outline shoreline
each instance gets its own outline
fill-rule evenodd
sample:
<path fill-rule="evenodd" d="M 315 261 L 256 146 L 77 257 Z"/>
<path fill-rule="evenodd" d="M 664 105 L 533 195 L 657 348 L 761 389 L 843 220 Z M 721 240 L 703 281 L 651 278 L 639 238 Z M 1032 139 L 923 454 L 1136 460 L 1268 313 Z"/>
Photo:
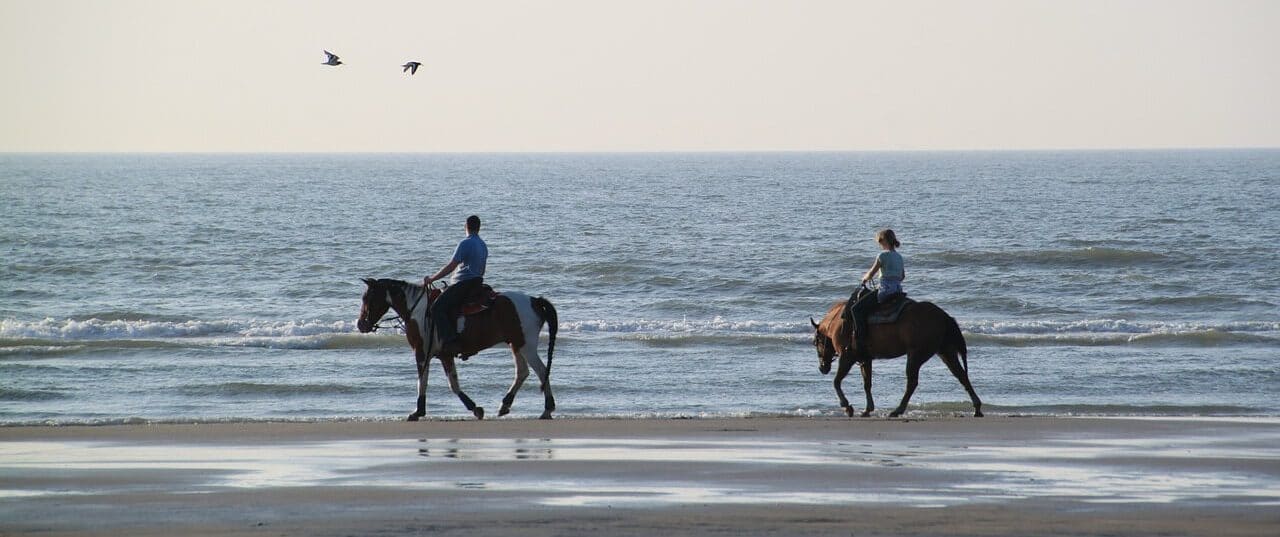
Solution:
<path fill-rule="evenodd" d="M 818 416 L 674 417 L 558 417 L 552 420 L 540 420 L 533 417 L 508 417 L 480 420 L 464 416 L 436 418 L 428 417 L 414 423 L 395 418 L 377 419 L 350 419 L 211 421 L 172 422 L 168 421 L 129 423 L 16 424 L 0 425 L 0 442 L 20 440 L 57 439 L 159 440 L 169 438 L 191 441 L 216 441 L 221 438 L 264 437 L 287 437 L 348 439 L 425 435 L 431 436 L 458 435 L 465 437 L 504 437 L 516 433 L 570 437 L 583 434 L 614 436 L 633 434 L 760 431 L 766 434 L 813 434 L 819 440 L 859 431 L 877 431 L 897 425 L 918 424 L 930 429 L 1010 432 L 1011 428 L 1030 426 L 1036 429 L 1057 428 L 1070 424 L 1082 431 L 1100 431 L 1122 422 L 1139 423 L 1138 432 L 1178 429 L 1180 423 L 1270 426 L 1280 427 L 1280 416 L 1256 415 L 1201 416 L 1197 415 L 994 415 L 978 418 L 967 415 L 917 414 L 894 418 L 880 416 L 850 418 L 834 414 Z M 847 424 L 849 430 L 832 429 L 833 424 Z"/>
<path fill-rule="evenodd" d="M 47 535 L 160 534 L 225 535 L 465 534 L 470 535 L 643 535 L 656 533 L 817 535 L 832 534 L 959 535 L 1096 534 L 1270 535 L 1280 522 L 1280 420 L 1263 418 L 1120 418 L 1030 417 L 860 419 L 814 418 L 596 419 L 390 422 L 245 423 L 0 427 L 0 533 L 39 533 Z"/>
<path fill-rule="evenodd" d="M 863 422 L 910 422 L 961 420 L 973 418 L 970 402 L 923 403 L 910 409 L 905 417 L 889 418 L 886 410 L 879 410 L 870 417 L 847 417 L 839 410 L 788 413 L 784 412 L 751 412 L 731 414 L 689 414 L 685 413 L 624 415 L 602 414 L 556 414 L 551 423 L 572 422 L 607 423 L 611 422 L 756 421 L 790 421 L 821 420 Z M 303 417 L 297 418 L 278 417 L 188 418 L 132 418 L 60 421 L 56 419 L 0 422 L 0 433 L 9 430 L 78 429 L 90 430 L 198 426 L 210 427 L 265 426 L 353 426 L 360 431 L 367 425 L 376 429 L 383 426 L 407 423 L 399 414 L 378 417 L 356 416 Z M 999 420 L 1115 420 L 1152 421 L 1191 421 L 1280 423 L 1280 414 L 1260 412 L 1250 413 L 1169 413 L 1165 412 L 1139 413 L 1075 412 L 1022 412 L 1014 408 L 983 403 L 986 417 Z M 422 418 L 420 422 L 441 424 L 477 421 L 469 412 L 432 414 Z M 531 412 L 479 420 L 486 424 L 530 421 L 546 423 Z M 953 411 L 952 406 L 967 407 Z"/>

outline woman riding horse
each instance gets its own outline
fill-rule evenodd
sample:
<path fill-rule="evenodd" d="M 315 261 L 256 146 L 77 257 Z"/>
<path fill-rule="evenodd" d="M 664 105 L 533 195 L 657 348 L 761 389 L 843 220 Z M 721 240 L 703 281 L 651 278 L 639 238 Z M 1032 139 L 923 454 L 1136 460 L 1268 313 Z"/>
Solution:
<path fill-rule="evenodd" d="M 875 407 L 871 392 L 872 360 L 907 356 L 906 372 L 907 383 L 903 398 L 889 416 L 895 417 L 903 414 L 918 383 L 919 370 L 932 356 L 938 355 L 968 393 L 973 404 L 975 416 L 982 416 L 981 401 L 975 392 L 968 376 L 966 343 L 957 322 L 939 307 L 929 302 L 914 303 L 902 310 L 896 322 L 876 325 L 876 330 L 871 330 L 866 318 L 881 303 L 901 291 L 901 281 L 906 277 L 903 260 L 896 250 L 900 245 L 893 231 L 886 228 L 877 234 L 877 240 L 883 251 L 863 277 L 859 291 L 878 270 L 882 279 L 879 291 L 858 297 L 858 291 L 848 300 L 832 305 L 820 324 L 810 319 L 815 330 L 814 343 L 819 359 L 819 372 L 829 374 L 833 359 L 839 355 L 839 363 L 833 384 L 841 407 L 847 415 L 854 416 L 854 411 L 842 390 L 842 382 L 855 364 L 860 365 L 867 405 L 861 415 L 868 417 Z"/>
<path fill-rule="evenodd" d="M 884 303 L 892 296 L 903 292 L 901 284 L 905 277 L 905 267 L 903 258 L 896 250 L 901 245 L 892 229 L 885 229 L 877 232 L 877 242 L 883 251 L 878 255 L 870 268 L 862 277 L 859 287 L 864 287 L 879 271 L 880 285 L 875 293 L 866 293 L 859 300 L 857 289 L 851 296 L 846 314 L 846 320 L 851 316 L 854 333 L 852 350 L 856 361 L 864 361 L 872 359 L 869 349 L 867 318 L 879 304 Z"/>

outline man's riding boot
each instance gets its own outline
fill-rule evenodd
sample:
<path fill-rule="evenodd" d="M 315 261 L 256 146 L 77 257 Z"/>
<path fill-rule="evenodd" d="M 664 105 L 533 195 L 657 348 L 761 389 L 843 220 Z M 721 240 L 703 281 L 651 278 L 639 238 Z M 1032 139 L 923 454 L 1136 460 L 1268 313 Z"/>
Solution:
<path fill-rule="evenodd" d="M 461 353 L 460 347 L 456 338 L 455 340 L 443 343 L 437 355 L 441 358 L 451 358 L 455 357 Z"/>
<path fill-rule="evenodd" d="M 456 320 L 458 312 L 463 302 L 483 284 L 483 278 L 473 278 L 450 286 L 431 304 L 430 317 L 439 337 L 445 341 L 442 345 L 440 355 L 454 357 L 462 351 L 458 345 L 458 337 L 456 327 Z"/>

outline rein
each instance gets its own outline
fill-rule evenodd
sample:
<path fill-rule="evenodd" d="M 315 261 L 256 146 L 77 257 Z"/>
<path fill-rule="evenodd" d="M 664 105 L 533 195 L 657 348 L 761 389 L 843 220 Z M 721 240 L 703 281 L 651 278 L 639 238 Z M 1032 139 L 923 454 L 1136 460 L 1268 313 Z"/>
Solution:
<path fill-rule="evenodd" d="M 405 324 L 400 315 L 383 319 L 373 324 L 371 332 L 376 333 L 378 329 L 385 328 L 389 326 L 399 329 L 402 333 L 405 332 Z M 429 296 L 430 292 L 430 288 L 425 288 L 424 292 L 409 306 L 407 311 L 412 313 L 423 298 Z M 384 326 L 384 323 L 392 323 L 396 323 L 393 325 Z"/>
<path fill-rule="evenodd" d="M 393 327 L 399 329 L 404 333 L 404 323 L 400 316 L 398 315 L 392 317 L 383 319 L 373 325 L 370 331 L 375 333 L 380 329 L 389 327 L 383 323 L 389 323 L 393 322 L 395 323 Z"/>

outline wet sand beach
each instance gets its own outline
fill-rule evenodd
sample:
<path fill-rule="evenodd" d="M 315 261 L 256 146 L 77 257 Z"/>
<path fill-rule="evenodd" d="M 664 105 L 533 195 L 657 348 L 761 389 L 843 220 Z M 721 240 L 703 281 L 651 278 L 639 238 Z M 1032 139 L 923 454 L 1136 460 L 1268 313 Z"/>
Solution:
<path fill-rule="evenodd" d="M 0 428 L 0 534 L 67 535 L 681 535 L 1273 535 L 1280 524 L 1280 420 L 1269 418 L 1129 418 L 960 417 L 917 419 L 756 418 L 748 419 L 602 420 L 597 419 L 394 422 L 245 423 Z"/>

